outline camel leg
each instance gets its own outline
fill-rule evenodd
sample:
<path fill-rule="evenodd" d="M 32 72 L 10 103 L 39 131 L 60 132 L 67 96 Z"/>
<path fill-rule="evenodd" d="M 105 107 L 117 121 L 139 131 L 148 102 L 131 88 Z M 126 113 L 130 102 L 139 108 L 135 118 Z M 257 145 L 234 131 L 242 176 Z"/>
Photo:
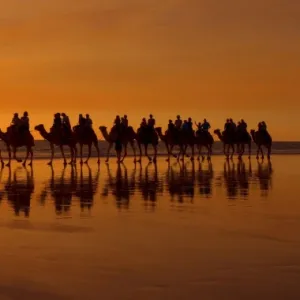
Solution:
<path fill-rule="evenodd" d="M 2 169 L 4 166 L 4 162 L 2 156 L 1 149 L 0 152 L 0 158 Z"/>
<path fill-rule="evenodd" d="M 192 144 L 190 145 L 192 152 L 190 160 L 193 161 L 194 159 L 194 144 Z"/>
<path fill-rule="evenodd" d="M 97 163 L 99 166 L 100 162 L 100 151 L 98 143 L 98 140 L 95 140 L 94 143 L 93 142 L 95 148 L 97 152 L 97 158 L 98 156 Z"/>
<path fill-rule="evenodd" d="M 72 164 L 74 160 L 74 148 L 70 145 L 69 145 L 71 157 L 71 162 L 70 160 L 69 164 Z"/>
<path fill-rule="evenodd" d="M 268 155 L 268 160 L 270 160 L 271 156 L 271 146 L 268 146 L 268 152 L 267 157 Z"/>
<path fill-rule="evenodd" d="M 137 161 L 136 156 L 136 150 L 135 146 L 134 141 L 130 141 L 130 144 L 134 154 L 134 163 L 138 162 Z"/>
<path fill-rule="evenodd" d="M 233 158 L 233 157 L 235 150 L 234 144 L 231 145 L 232 151 L 230 157 L 232 160 Z"/>
<path fill-rule="evenodd" d="M 9 158 L 8 163 L 7 162 L 6 166 L 10 167 L 11 163 L 11 149 L 9 145 L 7 145 L 7 150 Z"/>
<path fill-rule="evenodd" d="M 256 159 L 259 159 L 259 155 L 261 148 L 258 144 L 257 147 L 257 152 Z"/>
<path fill-rule="evenodd" d="M 22 159 L 18 159 L 16 155 L 17 149 L 16 147 L 13 147 L 13 158 L 18 162 L 22 162 Z"/>
<path fill-rule="evenodd" d="M 223 152 L 225 156 L 226 158 L 227 156 L 226 149 L 226 145 L 227 144 L 223 143 Z"/>
<path fill-rule="evenodd" d="M 197 146 L 198 150 L 198 155 L 197 159 L 199 162 L 201 154 L 202 146 L 198 144 Z"/>
<path fill-rule="evenodd" d="M 124 143 L 124 152 L 123 156 L 121 160 L 122 163 L 127 155 L 127 143 Z"/>
<path fill-rule="evenodd" d="M 60 145 L 60 148 L 62 156 L 64 161 L 64 165 L 67 165 L 67 163 L 64 152 L 63 145 Z"/>
<path fill-rule="evenodd" d="M 146 158 L 147 156 L 150 163 L 152 160 L 152 159 L 148 154 L 148 144 L 144 144 L 145 154 Z"/>
<path fill-rule="evenodd" d="M 263 147 L 261 147 L 261 155 L 262 161 L 264 158 L 264 154 Z"/>
<path fill-rule="evenodd" d="M 24 166 L 26 166 L 26 163 L 29 156 L 29 149 L 27 146 L 26 151 L 26 156 L 22 164 Z"/>
<path fill-rule="evenodd" d="M 53 161 L 54 155 L 54 146 L 51 142 L 50 144 L 51 156 L 49 163 L 48 161 L 48 165 L 50 165 L 51 166 Z"/>
<path fill-rule="evenodd" d="M 153 144 L 152 144 L 153 145 L 154 153 L 153 162 L 156 163 L 157 159 L 157 145 Z"/>
<path fill-rule="evenodd" d="M 76 144 L 73 148 L 74 157 L 73 162 L 76 166 L 77 158 L 77 148 Z"/>
<path fill-rule="evenodd" d="M 248 145 L 248 153 L 249 153 L 248 157 L 250 160 L 251 156 L 251 141 Z"/>
<path fill-rule="evenodd" d="M 139 160 L 138 158 L 137 162 L 141 162 L 142 158 L 142 150 L 141 143 L 138 142 L 139 154 Z"/>
<path fill-rule="evenodd" d="M 173 155 L 172 152 L 174 145 L 168 145 L 166 142 L 166 145 L 168 156 L 166 160 L 168 163 L 170 160 L 171 155 Z"/>
<path fill-rule="evenodd" d="M 92 144 L 88 144 L 88 156 L 86 160 L 85 159 L 85 164 L 87 164 L 91 156 L 91 152 Z"/>
<path fill-rule="evenodd" d="M 32 166 L 33 160 L 33 151 L 31 146 L 29 149 L 30 159 L 30 163 L 27 165 Z"/>
<path fill-rule="evenodd" d="M 83 164 L 83 144 L 80 144 L 80 164 Z"/>
<path fill-rule="evenodd" d="M 109 157 L 111 149 L 113 145 L 114 144 L 110 142 L 107 150 L 107 157 L 105 162 L 109 162 Z"/>

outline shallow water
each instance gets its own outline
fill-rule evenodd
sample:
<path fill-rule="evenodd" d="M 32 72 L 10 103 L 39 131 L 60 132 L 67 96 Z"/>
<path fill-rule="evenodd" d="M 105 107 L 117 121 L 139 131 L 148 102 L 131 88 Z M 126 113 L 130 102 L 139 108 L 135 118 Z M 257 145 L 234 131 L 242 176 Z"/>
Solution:
<path fill-rule="evenodd" d="M 117 166 L 114 158 L 109 166 L 102 164 L 99 169 L 93 160 L 89 166 L 63 169 L 60 161 L 56 161 L 52 170 L 44 160 L 36 160 L 32 169 L 15 166 L 3 169 L 0 175 L 0 222 L 1 246 L 0 299 L 201 299 L 297 299 L 300 295 L 300 207 L 299 194 L 300 156 L 285 156 L 273 156 L 272 163 L 242 162 L 225 162 L 223 157 L 213 157 L 212 163 L 167 164 L 162 156 L 156 165 L 134 165 L 129 158 L 125 165 Z"/>

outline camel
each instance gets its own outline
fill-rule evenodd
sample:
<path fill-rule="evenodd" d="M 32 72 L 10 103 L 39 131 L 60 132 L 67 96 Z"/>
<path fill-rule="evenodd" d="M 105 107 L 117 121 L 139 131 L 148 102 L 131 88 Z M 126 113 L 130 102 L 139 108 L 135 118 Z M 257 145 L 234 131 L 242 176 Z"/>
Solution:
<path fill-rule="evenodd" d="M 22 162 L 22 160 L 17 158 L 16 155 L 17 148 L 25 146 L 27 151 L 25 159 L 23 163 L 23 166 L 25 166 L 28 159 L 30 153 L 30 160 L 29 165 L 32 165 L 33 157 L 33 152 L 32 148 L 35 144 L 34 143 L 34 139 L 30 132 L 25 132 L 22 134 L 17 134 L 9 127 L 7 132 L 3 132 L 0 128 L 0 139 L 2 139 L 6 145 L 9 156 L 9 163 L 8 161 L 7 166 L 11 166 L 11 148 L 12 146 L 13 154 L 13 159 L 14 159 L 18 162 Z M 1 157 L 2 166 L 3 162 Z"/>
<path fill-rule="evenodd" d="M 73 138 L 65 138 L 64 140 L 60 134 L 56 134 L 47 132 L 43 124 L 41 124 L 34 127 L 39 132 L 42 137 L 50 143 L 51 153 L 51 158 L 47 165 L 51 166 L 53 162 L 54 154 L 54 147 L 55 145 L 59 146 L 61 151 L 64 162 L 64 165 L 68 164 L 67 163 L 63 147 L 64 145 L 69 146 L 71 154 L 71 159 L 70 163 L 76 163 L 76 156 L 77 152 L 76 145 L 76 140 Z"/>
<path fill-rule="evenodd" d="M 266 147 L 268 152 L 267 155 L 268 159 L 270 160 L 272 144 L 272 137 L 266 132 L 260 131 L 256 131 L 252 129 L 251 131 L 251 135 L 254 142 L 257 146 L 257 154 L 256 158 L 259 159 L 259 154 L 261 151 L 261 158 L 264 159 L 264 153 L 262 147 L 263 146 L 265 146 Z"/>
<path fill-rule="evenodd" d="M 196 144 L 198 148 L 198 159 L 199 161 L 201 156 L 203 161 L 204 160 L 204 156 L 202 154 L 202 147 L 205 147 L 207 150 L 207 159 L 209 160 L 211 156 L 212 152 L 212 146 L 214 142 L 214 140 L 212 136 L 209 132 L 201 131 L 198 130 L 196 133 Z"/>
<path fill-rule="evenodd" d="M 233 157 L 235 150 L 234 143 L 235 145 L 235 137 L 229 134 L 223 135 L 225 134 L 221 133 L 220 129 L 217 129 L 213 131 L 218 137 L 223 144 L 223 149 L 224 155 L 228 158 L 233 158 Z M 232 150 L 231 155 L 230 152 L 230 147 Z M 227 147 L 227 152 L 226 149 L 226 145 Z"/>
<path fill-rule="evenodd" d="M 181 153 L 184 156 L 185 151 L 183 141 L 182 143 L 181 139 L 174 139 L 174 137 L 172 134 L 168 134 L 168 132 L 167 131 L 164 135 L 162 132 L 162 128 L 160 127 L 155 128 L 155 129 L 159 137 L 165 144 L 167 150 L 168 156 L 169 157 L 165 160 L 168 161 L 170 161 L 170 157 L 171 155 L 178 159 L 179 160 Z M 179 146 L 180 150 L 179 154 L 178 155 L 174 155 L 172 152 L 174 146 Z"/>
<path fill-rule="evenodd" d="M 148 158 L 150 162 L 156 162 L 157 158 L 157 151 L 158 141 L 159 139 L 157 134 L 155 130 L 151 128 L 142 128 L 142 127 L 138 129 L 136 136 L 136 138 L 138 145 L 140 153 L 140 157 L 139 161 L 141 161 L 142 156 L 142 152 L 141 145 L 144 145 L 145 154 Z M 148 145 L 151 144 L 154 150 L 154 156 L 152 159 L 148 154 Z"/>
<path fill-rule="evenodd" d="M 86 159 L 85 163 L 88 163 L 89 160 L 91 155 L 91 148 L 93 144 L 96 149 L 98 158 L 97 163 L 100 164 L 100 152 L 98 144 L 98 139 L 93 129 L 91 128 L 87 128 L 86 131 L 82 132 L 78 124 L 77 126 L 73 127 L 74 136 L 75 140 L 79 143 L 80 147 L 80 155 L 81 159 L 80 161 L 81 165 L 83 163 L 82 156 L 83 145 L 87 145 L 89 150 L 87 159 Z"/>
<path fill-rule="evenodd" d="M 250 135 L 246 130 L 245 132 L 237 131 L 235 134 L 235 141 L 237 145 L 237 150 L 239 154 L 239 159 L 241 159 L 245 151 L 245 145 L 248 145 L 248 157 L 250 160 L 251 156 L 251 148 L 252 140 Z"/>
<path fill-rule="evenodd" d="M 127 129 L 125 134 L 123 134 L 121 138 L 123 147 L 124 147 L 124 151 L 123 158 L 118 162 L 123 162 L 125 158 L 127 155 L 127 146 L 129 142 L 133 150 L 134 156 L 134 162 L 136 162 L 136 152 L 134 144 L 134 140 L 137 139 L 136 134 L 131 126 L 130 125 Z M 113 127 L 109 134 L 107 131 L 107 127 L 103 126 L 100 126 L 99 129 L 101 132 L 104 138 L 109 144 L 107 151 L 107 155 L 106 162 L 109 162 L 109 155 L 114 142 L 115 142 L 117 138 L 117 134 L 114 130 Z"/>
<path fill-rule="evenodd" d="M 248 145 L 248 150 L 249 154 L 248 158 L 250 159 L 251 155 L 251 138 L 248 132 L 242 133 L 242 134 L 238 132 L 229 132 L 224 135 L 224 133 L 221 133 L 220 129 L 218 129 L 213 132 L 219 137 L 219 139 L 223 142 L 224 148 L 224 153 L 229 159 L 229 155 L 232 159 L 235 151 L 235 145 L 236 143 L 237 147 L 238 158 L 241 159 L 245 151 L 245 145 Z M 231 155 L 229 152 L 231 147 L 232 150 Z M 226 151 L 226 145 L 228 146 L 227 150 L 227 154 Z"/>

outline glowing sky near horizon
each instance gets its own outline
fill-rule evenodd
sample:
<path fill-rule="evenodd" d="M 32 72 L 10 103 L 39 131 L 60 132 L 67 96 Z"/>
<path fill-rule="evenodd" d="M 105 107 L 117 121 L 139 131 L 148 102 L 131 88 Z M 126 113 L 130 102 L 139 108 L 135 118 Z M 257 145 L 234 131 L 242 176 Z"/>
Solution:
<path fill-rule="evenodd" d="M 300 2 L 296 0 L 277 1 L 215 0 L 84 0 L 14 0 L 8 1 L 0 0 L 1 7 L 0 16 L 0 67 L 0 86 L 1 100 L 0 127 L 6 127 L 14 111 L 30 111 L 32 125 L 42 123 L 51 126 L 53 112 L 66 111 L 74 119 L 81 112 L 91 114 L 96 125 L 111 125 L 113 117 L 117 114 L 127 113 L 133 126 L 137 126 L 143 116 L 153 113 L 156 117 L 158 124 L 165 127 L 169 118 L 174 118 L 179 113 L 185 118 L 191 116 L 194 120 L 209 119 L 214 128 L 222 126 L 226 117 L 245 118 L 252 128 L 263 118 L 269 125 L 269 129 L 276 140 L 299 140 L 300 118 L 299 84 L 300 64 Z"/>

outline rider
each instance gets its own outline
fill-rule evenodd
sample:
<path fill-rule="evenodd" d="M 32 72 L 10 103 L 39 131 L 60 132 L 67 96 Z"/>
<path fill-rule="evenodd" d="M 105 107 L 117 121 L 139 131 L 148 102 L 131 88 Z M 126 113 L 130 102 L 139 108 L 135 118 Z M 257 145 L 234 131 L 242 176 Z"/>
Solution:
<path fill-rule="evenodd" d="M 93 121 L 91 120 L 93 119 L 91 119 L 89 114 L 86 114 L 85 125 L 87 128 L 92 128 Z"/>
<path fill-rule="evenodd" d="M 148 128 L 153 130 L 155 125 L 155 119 L 154 119 L 152 114 L 149 115 L 148 124 Z"/>
<path fill-rule="evenodd" d="M 245 119 L 241 119 L 239 126 L 239 129 L 244 132 L 248 131 L 247 130 L 247 123 L 243 120 Z"/>
<path fill-rule="evenodd" d="M 79 119 L 78 123 L 81 128 L 83 128 L 85 126 L 86 120 L 81 113 L 80 115 L 79 113 Z"/>
<path fill-rule="evenodd" d="M 118 127 L 121 123 L 121 120 L 119 115 L 117 115 L 114 121 L 114 125 Z"/>
<path fill-rule="evenodd" d="M 230 129 L 233 131 L 235 131 L 237 126 L 236 125 L 233 121 L 233 120 L 231 117 L 229 121 L 230 123 Z"/>
<path fill-rule="evenodd" d="M 189 129 L 189 125 L 187 120 L 184 120 L 182 127 L 183 132 L 184 131 L 188 131 Z"/>
<path fill-rule="evenodd" d="M 71 131 L 71 126 L 69 118 L 65 113 L 63 113 L 61 114 L 62 120 L 61 119 L 62 123 L 62 124 L 66 129 Z M 59 116 L 60 118 L 60 115 Z"/>
<path fill-rule="evenodd" d="M 197 127 L 197 131 L 201 131 L 202 130 L 202 126 L 201 122 L 197 123 L 196 121 L 195 124 Z"/>
<path fill-rule="evenodd" d="M 11 125 L 18 126 L 20 123 L 20 119 L 18 113 L 14 113 L 13 118 L 11 124 Z"/>
<path fill-rule="evenodd" d="M 208 119 L 204 119 L 204 120 L 201 127 L 203 131 L 208 132 L 211 126 L 210 125 L 208 121 L 206 120 Z"/>
<path fill-rule="evenodd" d="M 263 121 L 259 124 L 261 124 L 261 130 L 263 131 L 267 131 L 267 126 L 265 122 Z"/>
<path fill-rule="evenodd" d="M 23 114 L 23 115 L 20 120 L 20 130 L 23 131 L 29 131 L 29 118 L 28 113 L 26 110 Z"/>
<path fill-rule="evenodd" d="M 146 118 L 143 118 L 141 124 L 140 123 L 140 128 L 147 128 L 147 123 Z"/>
<path fill-rule="evenodd" d="M 174 131 L 175 127 L 175 126 L 172 120 L 169 120 L 168 127 L 168 132 L 171 133 Z"/>
<path fill-rule="evenodd" d="M 226 131 L 226 132 L 230 130 L 231 128 L 231 126 L 230 119 L 227 119 L 225 124 L 224 127 L 224 131 Z"/>
<path fill-rule="evenodd" d="M 180 115 L 177 115 L 177 119 L 175 121 L 175 128 L 178 130 L 180 130 L 182 126 L 183 123 L 180 117 Z"/>
<path fill-rule="evenodd" d="M 187 123 L 187 127 L 190 133 L 191 132 L 193 131 L 193 125 L 192 120 L 189 116 Z"/>
<path fill-rule="evenodd" d="M 129 127 L 128 126 L 128 120 L 127 115 L 123 115 L 125 116 L 122 118 L 122 124 L 124 127 L 125 128 Z"/>

